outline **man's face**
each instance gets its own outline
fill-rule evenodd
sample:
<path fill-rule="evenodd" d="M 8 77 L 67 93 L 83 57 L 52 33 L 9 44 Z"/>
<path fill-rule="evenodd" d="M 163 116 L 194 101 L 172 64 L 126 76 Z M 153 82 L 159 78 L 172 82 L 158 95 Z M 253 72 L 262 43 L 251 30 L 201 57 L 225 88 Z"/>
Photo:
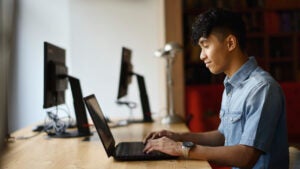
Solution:
<path fill-rule="evenodd" d="M 210 71 L 210 72 L 214 74 L 218 74 L 224 72 L 228 69 L 229 61 L 230 60 L 228 54 L 229 52 L 227 47 L 226 38 L 222 41 L 215 35 L 213 33 L 208 36 L 208 38 L 201 37 L 199 40 L 199 45 L 201 48 L 200 59 L 204 62 L 206 66 Z"/>

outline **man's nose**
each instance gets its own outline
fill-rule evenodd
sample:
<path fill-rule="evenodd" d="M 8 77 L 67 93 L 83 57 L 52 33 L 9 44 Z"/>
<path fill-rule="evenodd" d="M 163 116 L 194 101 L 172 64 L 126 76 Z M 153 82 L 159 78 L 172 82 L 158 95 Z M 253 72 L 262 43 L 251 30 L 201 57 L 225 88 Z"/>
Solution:
<path fill-rule="evenodd" d="M 201 50 L 200 55 L 200 60 L 204 61 L 203 60 L 205 59 L 206 55 L 204 51 L 205 50 Z"/>

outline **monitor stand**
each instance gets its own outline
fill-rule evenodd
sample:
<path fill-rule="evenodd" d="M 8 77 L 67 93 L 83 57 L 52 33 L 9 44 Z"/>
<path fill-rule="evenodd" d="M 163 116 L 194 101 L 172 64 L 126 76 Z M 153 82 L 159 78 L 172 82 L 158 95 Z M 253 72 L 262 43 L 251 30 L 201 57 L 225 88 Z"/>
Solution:
<path fill-rule="evenodd" d="M 137 77 L 138 87 L 139 89 L 140 99 L 142 107 L 143 115 L 143 119 L 141 120 L 129 120 L 129 123 L 136 123 L 149 122 L 153 122 L 153 120 L 151 116 L 151 112 L 150 108 L 149 103 L 147 92 L 146 90 L 144 77 L 138 74 L 134 73 L 132 74 Z"/>
<path fill-rule="evenodd" d="M 79 79 L 76 78 L 68 75 L 67 76 L 70 83 L 73 99 L 73 103 L 75 112 L 76 120 L 77 131 L 68 131 L 61 133 L 54 133 L 48 134 L 48 136 L 56 138 L 69 138 L 78 137 L 91 136 L 92 134 L 90 131 L 88 122 L 87 115 L 83 100 L 83 96 L 82 93 Z"/>

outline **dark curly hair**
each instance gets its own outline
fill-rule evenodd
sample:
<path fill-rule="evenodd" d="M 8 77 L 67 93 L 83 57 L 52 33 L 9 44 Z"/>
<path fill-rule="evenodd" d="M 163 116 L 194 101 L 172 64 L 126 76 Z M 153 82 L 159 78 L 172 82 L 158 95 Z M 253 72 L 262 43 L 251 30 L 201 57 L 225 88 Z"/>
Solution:
<path fill-rule="evenodd" d="M 192 26 L 192 40 L 195 45 L 198 44 L 199 39 L 202 37 L 206 38 L 213 32 L 218 34 L 220 40 L 223 40 L 230 34 L 234 35 L 237 38 L 240 49 L 244 51 L 246 47 L 246 28 L 242 18 L 238 14 L 225 9 L 217 8 L 213 8 L 197 16 Z"/>

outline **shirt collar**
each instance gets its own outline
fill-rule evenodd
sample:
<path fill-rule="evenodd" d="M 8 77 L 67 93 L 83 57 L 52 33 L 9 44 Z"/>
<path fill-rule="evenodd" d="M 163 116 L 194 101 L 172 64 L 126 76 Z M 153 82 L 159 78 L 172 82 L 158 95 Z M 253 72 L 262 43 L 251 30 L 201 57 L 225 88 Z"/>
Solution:
<path fill-rule="evenodd" d="M 242 66 L 230 79 L 227 75 L 226 78 L 224 80 L 224 85 L 227 86 L 229 84 L 234 87 L 236 87 L 240 85 L 243 81 L 247 79 L 252 72 L 257 68 L 257 63 L 254 57 L 249 57 L 248 61 L 244 64 Z"/>

